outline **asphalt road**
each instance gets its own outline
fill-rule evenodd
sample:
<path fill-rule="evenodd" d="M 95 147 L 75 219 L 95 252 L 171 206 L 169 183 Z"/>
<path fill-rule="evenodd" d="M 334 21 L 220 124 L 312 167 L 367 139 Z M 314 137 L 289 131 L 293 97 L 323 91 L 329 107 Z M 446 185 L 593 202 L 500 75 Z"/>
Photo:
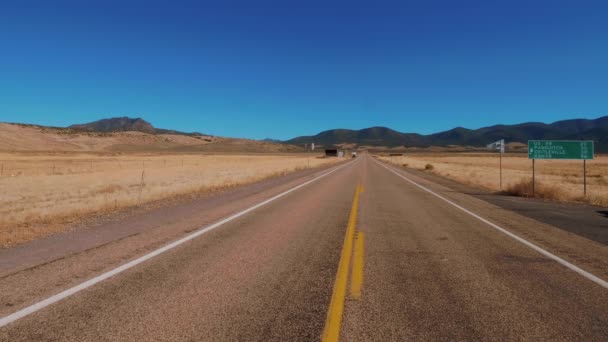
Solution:
<path fill-rule="evenodd" d="M 61 248 L 61 244 L 79 244 L 78 238 L 45 243 L 34 244 L 1 252 L 5 267 L 0 279 L 0 341 L 316 341 L 336 330 L 342 341 L 420 341 L 489 340 L 608 341 L 608 249 L 605 245 L 451 189 L 402 170 L 391 171 L 370 156 L 363 155 L 352 163 L 271 183 L 236 196 L 219 195 L 197 203 L 144 215 L 135 223 L 131 217 L 122 222 L 127 233 L 108 233 L 102 226 L 77 236 L 87 242 L 87 249 Z M 108 272 L 112 275 L 50 304 L 48 298 Z M 116 268 L 186 237 L 183 242 L 117 273 Z M 193 238 L 200 230 L 226 217 L 230 219 Z M 97 229 L 105 232 L 97 244 L 83 235 L 95 236 Z M 17 254 L 36 254 L 19 265 Z M 272 200 L 250 211 L 242 212 L 267 200 Z M 121 222 L 114 222 L 111 227 L 121 227 Z M 15 313 L 24 313 L 16 320 Z"/>

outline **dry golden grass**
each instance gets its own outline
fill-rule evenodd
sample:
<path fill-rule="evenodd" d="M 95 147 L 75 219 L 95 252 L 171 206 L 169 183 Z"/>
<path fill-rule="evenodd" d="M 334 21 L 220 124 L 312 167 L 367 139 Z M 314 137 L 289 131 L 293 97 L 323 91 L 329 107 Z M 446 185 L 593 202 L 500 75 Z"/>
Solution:
<path fill-rule="evenodd" d="M 105 212 L 179 195 L 228 187 L 253 182 L 276 175 L 338 162 L 337 158 L 322 159 L 305 155 L 185 155 L 181 154 L 163 155 L 156 154 L 120 155 L 63 154 L 53 155 L 7 154 L 0 154 L 0 246 L 9 246 L 65 229 L 65 224 L 96 213 Z"/>
<path fill-rule="evenodd" d="M 582 201 L 601 206 L 608 206 L 608 156 L 596 156 L 595 160 L 587 161 L 587 196 L 583 197 L 583 162 L 570 160 L 536 160 L 536 197 L 554 199 L 562 201 Z M 470 185 L 481 187 L 495 191 L 500 191 L 499 174 L 499 155 L 494 153 L 426 153 L 422 154 L 410 154 L 403 156 L 384 156 L 379 158 L 395 164 L 425 171 L 427 163 L 432 165 L 432 170 L 427 171 Z M 507 154 L 502 158 L 503 172 L 503 190 L 510 193 L 523 196 L 531 196 L 532 161 L 527 159 L 527 155 L 517 154 Z"/>

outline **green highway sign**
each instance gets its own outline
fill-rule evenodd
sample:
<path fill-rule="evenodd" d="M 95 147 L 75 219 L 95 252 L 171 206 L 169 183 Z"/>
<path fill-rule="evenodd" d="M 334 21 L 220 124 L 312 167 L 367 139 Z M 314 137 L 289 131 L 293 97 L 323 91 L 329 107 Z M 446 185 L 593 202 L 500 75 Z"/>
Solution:
<path fill-rule="evenodd" d="M 529 159 L 572 159 L 589 160 L 594 158 L 594 146 L 593 141 L 576 141 L 554 140 L 528 140 L 528 151 Z"/>

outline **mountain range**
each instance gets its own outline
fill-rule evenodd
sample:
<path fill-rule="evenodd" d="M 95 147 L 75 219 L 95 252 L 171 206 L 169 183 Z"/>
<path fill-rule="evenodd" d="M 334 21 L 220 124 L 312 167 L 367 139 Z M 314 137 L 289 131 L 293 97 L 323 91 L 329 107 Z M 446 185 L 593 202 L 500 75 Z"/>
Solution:
<path fill-rule="evenodd" d="M 527 143 L 528 140 L 541 139 L 570 140 L 595 140 L 597 152 L 608 152 L 608 115 L 595 119 L 575 119 L 559 121 L 549 124 L 538 122 L 530 122 L 512 125 L 497 125 L 475 129 L 470 129 L 459 127 L 450 130 L 428 135 L 423 135 L 415 133 L 402 133 L 386 127 L 372 127 L 359 130 L 341 129 L 334 129 L 325 131 L 313 136 L 301 136 L 283 142 L 285 143 L 299 145 L 314 143 L 318 145 L 328 146 L 342 144 L 355 144 L 361 146 L 378 146 L 395 147 L 399 146 L 414 147 L 445 146 L 451 145 L 472 146 L 484 146 L 497 140 L 504 139 L 508 142 L 514 142 Z"/>
<path fill-rule="evenodd" d="M 507 143 L 517 142 L 526 144 L 528 140 L 541 139 L 572 140 L 593 140 L 596 144 L 594 149 L 598 152 L 608 152 L 608 115 L 594 119 L 573 119 L 554 122 L 549 124 L 538 122 L 532 122 L 510 125 L 496 125 L 475 129 L 470 129 L 459 127 L 445 131 L 427 135 L 415 133 L 404 133 L 385 127 L 372 127 L 359 130 L 343 129 L 334 129 L 325 131 L 313 136 L 302 136 L 284 141 L 266 139 L 262 141 L 270 143 L 278 143 L 301 146 L 305 144 L 314 143 L 319 146 L 330 146 L 344 144 L 352 144 L 360 146 L 411 147 L 448 146 L 452 145 L 480 147 L 504 138 Z M 201 137 L 205 135 L 197 132 L 188 133 L 172 130 L 156 128 L 151 124 L 142 118 L 115 117 L 82 124 L 71 125 L 67 128 L 76 131 L 106 133 L 136 131 L 154 135 L 165 134 L 181 135 L 193 137 Z"/>

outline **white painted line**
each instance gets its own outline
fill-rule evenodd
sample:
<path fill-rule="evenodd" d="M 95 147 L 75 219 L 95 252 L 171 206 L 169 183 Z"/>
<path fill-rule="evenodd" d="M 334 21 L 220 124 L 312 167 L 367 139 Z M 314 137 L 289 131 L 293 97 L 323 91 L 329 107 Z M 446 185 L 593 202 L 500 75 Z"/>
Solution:
<path fill-rule="evenodd" d="M 493 223 L 463 207 L 440 195 L 429 189 L 411 180 L 393 169 L 392 167 L 388 167 L 381 162 L 375 161 L 380 165 L 405 180 L 421 189 L 437 197 L 481 221 L 532 249 L 557 262 L 588 279 L 603 287 L 608 289 L 608 282 L 590 273 L 567 261 L 549 252 L 526 240 Z"/>
<path fill-rule="evenodd" d="M 320 179 L 330 174 L 356 162 L 352 161 L 320 175 L 313 179 L 292 188 L 266 200 L 233 215 L 216 222 L 178 240 L 118 267 L 112 270 L 95 277 L 80 284 L 48 298 L 11 314 L 0 319 L 0 328 L 5 326 L 15 321 L 38 311 L 48 306 L 64 299 L 133 267 L 159 255 L 180 245 L 212 230 L 251 212 L 290 193 L 295 191 Z"/>

